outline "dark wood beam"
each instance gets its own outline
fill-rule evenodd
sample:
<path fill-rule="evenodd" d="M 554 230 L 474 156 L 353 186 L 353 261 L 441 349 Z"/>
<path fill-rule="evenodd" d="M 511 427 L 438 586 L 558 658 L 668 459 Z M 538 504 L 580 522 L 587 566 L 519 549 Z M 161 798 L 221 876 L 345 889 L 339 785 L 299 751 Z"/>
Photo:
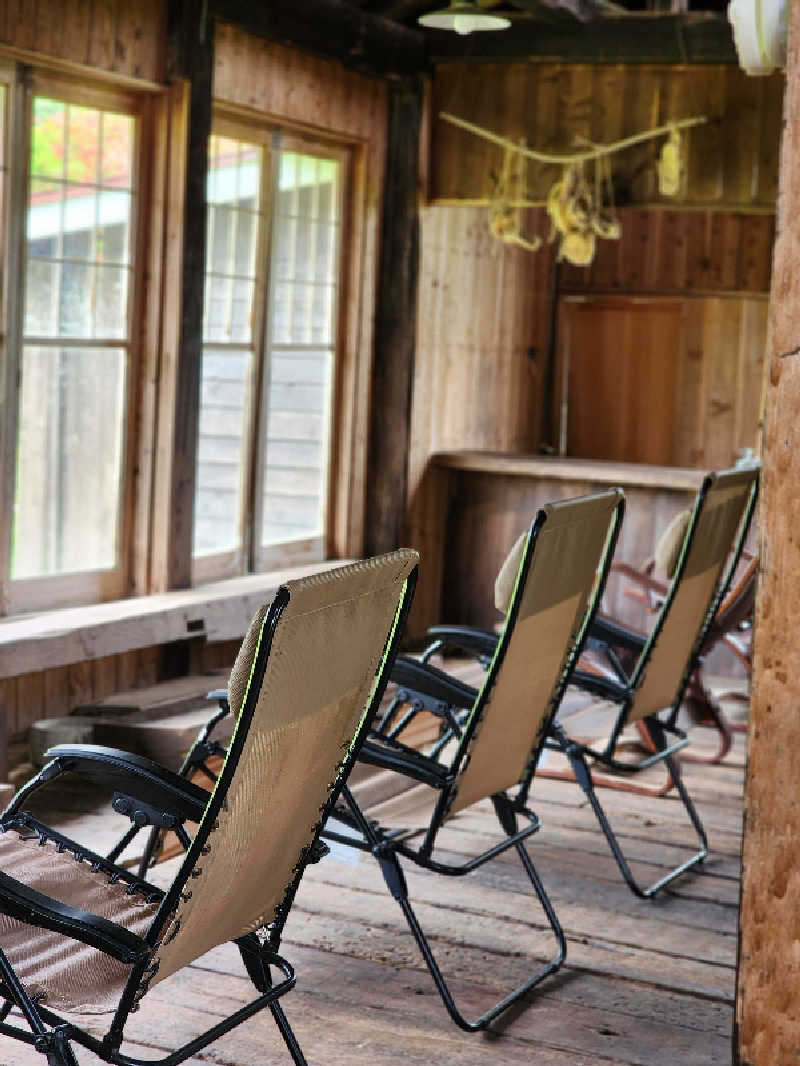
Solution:
<path fill-rule="evenodd" d="M 442 31 L 429 31 L 428 47 L 432 60 L 526 60 L 539 62 L 704 64 L 737 62 L 730 26 L 723 15 L 690 15 L 684 16 L 625 16 L 617 18 L 599 18 L 589 23 L 565 22 L 543 22 L 524 17 L 516 18 L 509 30 L 492 33 L 475 33 L 465 37 Z"/>
<path fill-rule="evenodd" d="M 206 231 L 206 178 L 208 163 L 208 140 L 211 131 L 214 34 L 212 21 L 205 16 L 203 0 L 173 0 L 168 7 L 167 63 L 169 76 L 186 78 L 190 84 L 186 180 L 184 205 L 180 332 L 177 355 L 173 443 L 172 491 L 170 503 L 167 584 L 170 589 L 190 587 L 198 428 L 201 386 L 201 370 Z"/>
<path fill-rule="evenodd" d="M 515 6 L 520 9 L 529 12 L 538 17 L 547 19 L 548 13 L 556 12 L 583 21 L 588 21 L 600 17 L 603 5 L 595 0 L 514 0 Z"/>
<path fill-rule="evenodd" d="M 374 76 L 400 76 L 413 74 L 425 70 L 428 64 L 424 35 L 419 31 L 405 27 L 382 17 L 368 13 L 343 0 L 299 0 L 270 4 L 256 3 L 251 0 L 209 0 L 209 11 L 220 19 L 234 24 L 251 34 L 286 44 L 322 57 L 340 61 L 348 68 Z"/>
<path fill-rule="evenodd" d="M 407 477 L 416 323 L 416 309 L 419 256 L 418 184 L 418 158 L 423 98 L 421 78 L 409 78 L 392 85 L 390 94 L 388 139 L 375 331 L 375 356 L 371 400 L 365 552 L 372 554 L 394 549 L 403 543 L 406 513 Z"/>

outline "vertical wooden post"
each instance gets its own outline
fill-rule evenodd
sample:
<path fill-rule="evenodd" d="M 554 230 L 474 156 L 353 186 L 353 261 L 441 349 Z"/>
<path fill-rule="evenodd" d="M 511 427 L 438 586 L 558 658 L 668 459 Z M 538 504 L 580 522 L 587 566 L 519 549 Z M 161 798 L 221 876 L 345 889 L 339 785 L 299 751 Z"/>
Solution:
<path fill-rule="evenodd" d="M 365 550 L 368 554 L 394 549 L 403 541 L 407 488 L 407 467 L 416 323 L 416 303 L 419 260 L 418 181 L 418 161 L 422 106 L 422 86 L 420 77 L 407 77 L 392 84 L 389 101 L 389 122 L 375 337 L 375 357 L 371 398 L 371 420 L 367 490 Z"/>
<path fill-rule="evenodd" d="M 764 478 L 760 510 L 761 568 L 757 610 L 746 791 L 734 1057 L 737 1066 L 776 1066 L 800 1061 L 800 1013 L 796 1007 L 800 985 L 800 630 L 797 607 L 800 572 L 800 274 L 800 5 L 792 8 L 778 202 L 778 231 L 775 244 L 767 357 L 769 362 L 763 456 Z"/>
<path fill-rule="evenodd" d="M 172 0 L 168 14 L 168 74 L 175 79 L 185 78 L 189 85 L 188 119 L 185 152 L 181 277 L 177 285 L 179 293 L 179 335 L 176 340 L 173 380 L 170 384 L 172 421 L 170 483 L 165 508 L 157 508 L 154 523 L 154 539 L 163 539 L 161 567 L 154 568 L 153 589 L 188 587 L 191 583 L 191 557 L 201 373 L 203 298 L 205 270 L 206 200 L 206 179 L 212 110 L 213 42 L 213 22 L 207 19 L 203 0 Z M 175 284 L 177 279 L 166 278 L 166 285 Z"/>

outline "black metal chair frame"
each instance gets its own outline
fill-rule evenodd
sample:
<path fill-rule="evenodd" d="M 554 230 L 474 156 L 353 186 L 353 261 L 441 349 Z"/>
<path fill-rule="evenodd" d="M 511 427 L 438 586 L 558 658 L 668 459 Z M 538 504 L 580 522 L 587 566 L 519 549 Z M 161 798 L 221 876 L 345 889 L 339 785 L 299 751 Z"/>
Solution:
<path fill-rule="evenodd" d="M 188 849 L 191 840 L 183 825 L 183 821 L 175 816 L 138 802 L 133 803 L 130 797 L 122 796 L 114 798 L 114 808 L 117 812 L 130 818 L 131 825 L 104 858 L 115 863 L 139 833 L 149 825 L 148 837 L 138 865 L 138 877 L 144 878 L 147 870 L 159 861 L 166 833 L 170 831 L 174 832 L 184 850 Z M 214 729 L 230 712 L 227 689 L 217 689 L 208 693 L 206 698 L 218 702 L 219 708 L 202 727 L 177 771 L 179 778 L 189 781 L 195 771 L 200 771 L 209 781 L 213 788 L 219 777 L 208 765 L 208 759 L 215 755 L 224 759 L 228 750 L 212 736 Z M 53 752 L 62 750 L 54 747 Z M 209 794 L 205 791 L 206 801 Z"/>
<path fill-rule="evenodd" d="M 586 644 L 603 653 L 616 675 L 614 679 L 575 668 L 569 682 L 598 697 L 618 703 L 621 707 L 606 745 L 601 751 L 571 738 L 558 722 L 553 723 L 547 746 L 564 754 L 578 783 L 589 801 L 627 885 L 639 898 L 649 898 L 704 860 L 709 852 L 707 837 L 699 816 L 681 778 L 679 766 L 674 755 L 689 743 L 689 737 L 675 724 L 685 690 L 701 656 L 708 632 L 727 589 L 742 551 L 757 500 L 758 479 L 756 475 L 731 554 L 707 608 L 672 704 L 663 719 L 653 715 L 644 719 L 643 724 L 652 742 L 653 753 L 635 763 L 618 759 L 615 754 L 620 735 L 626 726 L 638 685 L 643 679 L 650 655 L 658 639 L 677 591 L 706 496 L 713 482 L 712 476 L 705 477 L 698 493 L 679 562 L 653 629 L 646 637 L 610 620 L 595 617 Z M 670 774 L 698 840 L 699 849 L 663 877 L 643 888 L 636 879 L 597 795 L 596 786 L 588 759 L 619 774 L 634 775 L 662 761 Z M 423 655 L 424 662 L 443 648 L 452 647 L 485 658 L 498 641 L 497 636 L 471 627 L 441 625 L 429 628 L 428 635 L 432 640 Z M 628 676 L 614 647 L 627 649 L 637 660 L 633 672 Z"/>
<path fill-rule="evenodd" d="M 526 770 L 513 796 L 503 791 L 490 797 L 505 840 L 457 866 L 433 859 L 437 836 L 446 818 L 469 743 L 481 724 L 516 621 L 521 597 L 535 551 L 537 536 L 545 521 L 546 513 L 539 511 L 532 524 L 504 631 L 493 643 L 486 679 L 479 691 L 431 666 L 401 655 L 395 663 L 391 679 L 400 686 L 394 700 L 360 751 L 360 762 L 396 771 L 439 790 L 440 794 L 421 844 L 415 847 L 392 830 L 386 830 L 363 813 L 347 786 L 342 792 L 347 807 L 338 804 L 330 816 L 361 834 L 360 839 L 325 826 L 323 838 L 372 853 L 379 863 L 387 887 L 400 906 L 451 1019 L 461 1028 L 471 1032 L 484 1029 L 496 1018 L 559 968 L 566 957 L 566 940 L 555 911 L 524 844 L 540 827 L 539 817 L 528 807 L 528 796 L 540 753 L 588 631 L 587 623 L 567 656 L 536 742 L 529 755 Z M 556 942 L 556 955 L 533 975 L 475 1019 L 467 1019 L 458 1008 L 430 944 L 413 909 L 400 860 L 401 856 L 428 870 L 448 876 L 464 876 L 511 848 L 516 850 L 541 905 Z M 427 756 L 402 744 L 396 737 L 420 710 L 428 710 L 443 720 L 442 736 Z M 585 621 L 594 615 L 604 586 L 622 518 L 624 501 L 619 497 L 602 569 Z M 443 745 L 456 736 L 460 746 L 449 767 L 437 761 Z M 390 728 L 393 712 L 406 701 L 411 708 Z M 518 818 L 528 822 L 520 828 Z"/>
<path fill-rule="evenodd" d="M 416 567 L 407 578 L 379 676 L 356 739 L 344 757 L 337 780 L 323 807 L 310 845 L 303 852 L 271 925 L 236 940 L 245 968 L 259 995 L 227 1018 L 161 1059 L 137 1059 L 121 1053 L 125 1025 L 154 975 L 152 959 L 165 928 L 185 894 L 187 881 L 207 844 L 237 766 L 262 685 L 275 629 L 289 600 L 289 590 L 280 588 L 265 620 L 262 639 L 254 661 L 252 679 L 217 785 L 212 794 L 147 759 L 100 746 L 60 746 L 54 759 L 17 795 L 0 820 L 0 831 L 18 828 L 67 851 L 152 901 L 160 903 L 146 935 L 139 937 L 120 925 L 38 893 L 0 871 L 0 911 L 29 924 L 59 932 L 98 949 L 132 967 L 106 1036 L 100 1040 L 29 996 L 4 953 L 0 949 L 0 1033 L 33 1046 L 46 1057 L 49 1066 L 78 1066 L 70 1043 L 80 1044 L 114 1066 L 176 1066 L 268 1006 L 296 1066 L 306 1066 L 306 1060 L 278 1000 L 296 984 L 294 969 L 279 953 L 283 929 L 307 863 L 316 861 L 328 850 L 320 839 L 321 828 L 332 809 L 381 700 L 413 595 L 417 572 Z M 115 799 L 148 812 L 172 829 L 189 819 L 200 823 L 172 886 L 165 892 L 112 862 L 52 830 L 21 808 L 32 792 L 70 770 L 116 790 Z M 14 1005 L 19 1008 L 31 1031 L 6 1021 Z M 274 984 L 271 969 L 275 968 L 282 978 Z"/>

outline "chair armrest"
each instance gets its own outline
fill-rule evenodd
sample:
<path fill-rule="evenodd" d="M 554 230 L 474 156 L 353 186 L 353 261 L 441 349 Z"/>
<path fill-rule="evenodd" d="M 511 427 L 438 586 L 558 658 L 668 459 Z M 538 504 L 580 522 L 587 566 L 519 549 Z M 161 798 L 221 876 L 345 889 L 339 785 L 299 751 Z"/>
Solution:
<path fill-rule="evenodd" d="M 125 964 L 133 964 L 148 956 L 150 949 L 146 942 L 122 926 L 98 915 L 76 908 L 29 888 L 4 872 L 0 872 L 0 911 L 25 923 L 57 932 L 78 940 L 100 950 Z"/>
<path fill-rule="evenodd" d="M 87 780 L 107 788 L 125 793 L 157 809 L 167 811 L 183 819 L 199 823 L 210 797 L 209 792 L 147 758 L 117 749 L 94 745 L 59 745 L 48 750 L 45 755 L 59 762 L 63 770 L 77 773 Z"/>
<path fill-rule="evenodd" d="M 498 639 L 497 635 L 483 630 L 467 626 L 445 625 L 438 625 L 428 629 L 426 636 L 431 642 L 441 646 L 452 647 L 478 655 L 490 657 L 494 655 Z"/>
<path fill-rule="evenodd" d="M 597 615 L 591 625 L 589 632 L 589 641 L 600 641 L 608 645 L 620 646 L 637 654 L 641 652 L 647 641 L 646 636 L 603 615 Z"/>
<path fill-rule="evenodd" d="M 449 781 L 449 771 L 439 763 L 414 750 L 396 742 L 378 743 L 368 738 L 361 747 L 358 758 L 361 762 L 380 768 L 394 771 L 434 787 L 442 788 Z"/>
<path fill-rule="evenodd" d="M 607 676 L 593 673 L 579 669 L 575 669 L 572 674 L 569 683 L 594 695 L 620 703 L 625 697 L 629 690 L 626 685 Z"/>
<path fill-rule="evenodd" d="M 471 686 L 454 678 L 438 668 L 401 655 L 396 659 L 391 672 L 391 680 L 399 686 L 413 693 L 439 701 L 451 707 L 468 708 L 472 707 L 478 694 L 477 690 Z"/>
<path fill-rule="evenodd" d="M 611 571 L 622 575 L 637 584 L 643 589 L 654 594 L 659 597 L 665 596 L 669 588 L 669 583 L 654 577 L 648 572 L 623 562 L 616 562 L 611 564 Z"/>

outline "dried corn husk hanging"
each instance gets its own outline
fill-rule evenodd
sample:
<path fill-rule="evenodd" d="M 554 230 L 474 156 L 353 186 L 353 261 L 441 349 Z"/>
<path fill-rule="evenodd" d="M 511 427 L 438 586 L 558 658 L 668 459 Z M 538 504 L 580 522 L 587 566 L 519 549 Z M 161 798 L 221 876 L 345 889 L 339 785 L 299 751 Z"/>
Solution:
<path fill-rule="evenodd" d="M 585 178 L 583 163 L 566 165 L 561 179 L 551 187 L 547 200 L 547 209 L 551 224 L 550 240 L 559 239 L 558 260 L 566 259 L 576 265 L 585 265 L 592 261 L 595 247 L 595 237 L 591 222 L 594 207 L 592 192 Z"/>
<path fill-rule="evenodd" d="M 541 246 L 540 238 L 527 239 L 520 232 L 520 197 L 510 194 L 514 185 L 524 186 L 520 173 L 512 174 L 512 160 L 514 156 L 563 165 L 562 177 L 549 190 L 546 205 L 551 225 L 550 241 L 558 240 L 558 259 L 566 259 L 576 265 L 588 265 L 593 259 L 597 239 L 620 239 L 621 226 L 615 213 L 610 165 L 610 155 L 655 137 L 668 136 L 657 163 L 659 188 L 662 195 L 673 196 L 679 194 L 683 181 L 685 166 L 681 131 L 705 122 L 705 116 L 676 119 L 667 124 L 637 133 L 613 143 L 601 145 L 591 144 L 567 154 L 548 153 L 515 144 L 508 139 L 446 112 L 439 112 L 441 118 L 502 146 L 504 150 L 502 174 L 496 179 L 489 210 L 489 230 L 497 239 L 533 250 Z M 588 162 L 594 165 L 594 188 L 589 187 L 583 168 Z"/>
<path fill-rule="evenodd" d="M 489 230 L 493 237 L 506 243 L 517 245 L 531 251 L 537 251 L 542 243 L 541 237 L 526 238 L 520 231 L 521 216 L 520 207 L 513 202 L 512 192 L 521 180 L 521 174 L 512 172 L 514 163 L 520 164 L 522 160 L 518 154 L 506 149 L 504 153 L 503 164 L 500 176 L 496 177 L 489 205 Z"/>
<path fill-rule="evenodd" d="M 662 148 L 657 164 L 658 188 L 661 195 L 667 197 L 673 197 L 679 194 L 681 187 L 684 167 L 682 145 L 682 135 L 678 129 L 673 128 Z"/>
<path fill-rule="evenodd" d="M 551 223 L 551 240 L 559 238 L 558 259 L 565 259 L 575 265 L 584 266 L 590 264 L 595 254 L 597 238 L 616 239 L 620 236 L 620 227 L 615 215 L 609 162 L 606 156 L 594 161 L 594 189 L 587 182 L 582 163 L 566 165 L 561 179 L 553 185 L 548 195 L 547 208 Z"/>

